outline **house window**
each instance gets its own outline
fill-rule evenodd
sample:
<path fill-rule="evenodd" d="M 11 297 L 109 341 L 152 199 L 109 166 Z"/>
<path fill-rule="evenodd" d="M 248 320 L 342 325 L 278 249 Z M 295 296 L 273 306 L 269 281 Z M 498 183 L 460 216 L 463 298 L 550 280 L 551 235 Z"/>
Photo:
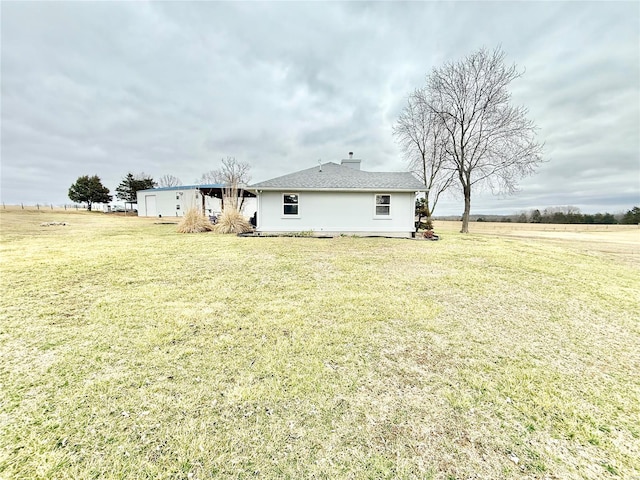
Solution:
<path fill-rule="evenodd" d="M 176 205 L 176 210 L 180 210 L 180 205 L 178 205 L 180 204 Z"/>
<path fill-rule="evenodd" d="M 375 217 L 389 217 L 391 212 L 390 210 L 391 206 L 391 195 L 385 194 L 375 194 Z"/>
<path fill-rule="evenodd" d="M 297 216 L 299 213 L 299 198 L 298 194 L 283 194 L 283 214 L 286 216 Z"/>
<path fill-rule="evenodd" d="M 180 198 L 179 194 L 176 194 L 176 200 L 180 200 Z"/>

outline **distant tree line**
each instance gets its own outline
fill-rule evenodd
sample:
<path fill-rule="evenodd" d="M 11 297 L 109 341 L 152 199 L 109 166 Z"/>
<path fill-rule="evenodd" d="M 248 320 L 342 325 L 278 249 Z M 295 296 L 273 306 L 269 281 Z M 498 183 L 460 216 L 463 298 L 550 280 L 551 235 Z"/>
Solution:
<path fill-rule="evenodd" d="M 514 215 L 505 216 L 495 215 L 483 215 L 476 218 L 476 222 L 505 222 L 528 223 L 559 224 L 640 224 L 640 207 L 635 206 L 623 214 L 600 213 L 590 214 L 583 214 L 577 207 L 567 206 L 565 207 L 550 207 L 543 210 L 536 209 Z"/>

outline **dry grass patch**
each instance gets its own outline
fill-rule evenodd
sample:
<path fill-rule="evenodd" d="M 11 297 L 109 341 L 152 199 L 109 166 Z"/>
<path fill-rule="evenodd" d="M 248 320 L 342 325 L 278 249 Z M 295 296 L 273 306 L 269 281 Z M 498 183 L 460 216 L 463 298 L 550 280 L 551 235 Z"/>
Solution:
<path fill-rule="evenodd" d="M 640 227 L 636 225 L 630 225 L 532 224 L 502 222 L 474 222 L 469 226 L 473 235 L 489 236 L 502 238 L 509 237 L 528 239 L 533 241 L 544 240 L 547 245 L 556 243 L 573 250 L 578 250 L 592 254 L 602 254 L 615 257 L 626 262 L 634 263 L 640 267 Z M 436 221 L 435 226 L 438 233 L 455 234 L 460 231 L 461 222 L 449 221 Z"/>
<path fill-rule="evenodd" d="M 0 212 L 3 229 L 0 245 L 0 478 L 398 478 L 575 479 L 632 478 L 640 474 L 640 356 L 639 280 L 637 267 L 623 258 L 585 251 L 578 243 L 485 235 L 445 234 L 439 242 L 354 238 L 317 239 L 179 235 L 172 226 L 105 216 L 46 217 L 71 224 L 61 229 L 39 228 L 42 217 L 9 218 Z"/>

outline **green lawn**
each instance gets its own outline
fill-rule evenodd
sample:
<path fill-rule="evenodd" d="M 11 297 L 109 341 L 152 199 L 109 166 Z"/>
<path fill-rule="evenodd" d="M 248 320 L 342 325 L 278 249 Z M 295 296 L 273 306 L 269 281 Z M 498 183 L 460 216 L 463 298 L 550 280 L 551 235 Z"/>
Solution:
<path fill-rule="evenodd" d="M 177 234 L 175 225 L 155 224 L 153 219 L 124 218 L 97 213 L 1 210 L 0 373 L 0 478 L 376 478 L 536 478 L 567 479 L 633 478 L 640 475 L 640 279 L 637 255 L 592 252 L 579 242 L 446 232 L 439 242 L 370 238 L 243 238 L 211 234 Z M 68 221 L 70 225 L 41 227 L 47 221 Z"/>

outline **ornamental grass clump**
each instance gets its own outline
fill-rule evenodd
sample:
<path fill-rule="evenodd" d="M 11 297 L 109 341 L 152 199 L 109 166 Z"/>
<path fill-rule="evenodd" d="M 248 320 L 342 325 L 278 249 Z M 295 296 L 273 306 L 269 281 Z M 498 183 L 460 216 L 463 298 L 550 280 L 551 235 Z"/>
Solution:
<path fill-rule="evenodd" d="M 217 233 L 221 233 L 225 234 L 230 233 L 235 233 L 235 234 L 248 232 L 252 230 L 252 227 L 245 217 L 236 209 L 227 207 L 218 218 L 217 222 L 213 227 L 213 231 Z"/>
<path fill-rule="evenodd" d="M 178 233 L 196 233 L 205 232 L 213 230 L 213 225 L 207 217 L 201 213 L 199 209 L 195 208 L 190 208 L 180 222 L 177 229 Z"/>

